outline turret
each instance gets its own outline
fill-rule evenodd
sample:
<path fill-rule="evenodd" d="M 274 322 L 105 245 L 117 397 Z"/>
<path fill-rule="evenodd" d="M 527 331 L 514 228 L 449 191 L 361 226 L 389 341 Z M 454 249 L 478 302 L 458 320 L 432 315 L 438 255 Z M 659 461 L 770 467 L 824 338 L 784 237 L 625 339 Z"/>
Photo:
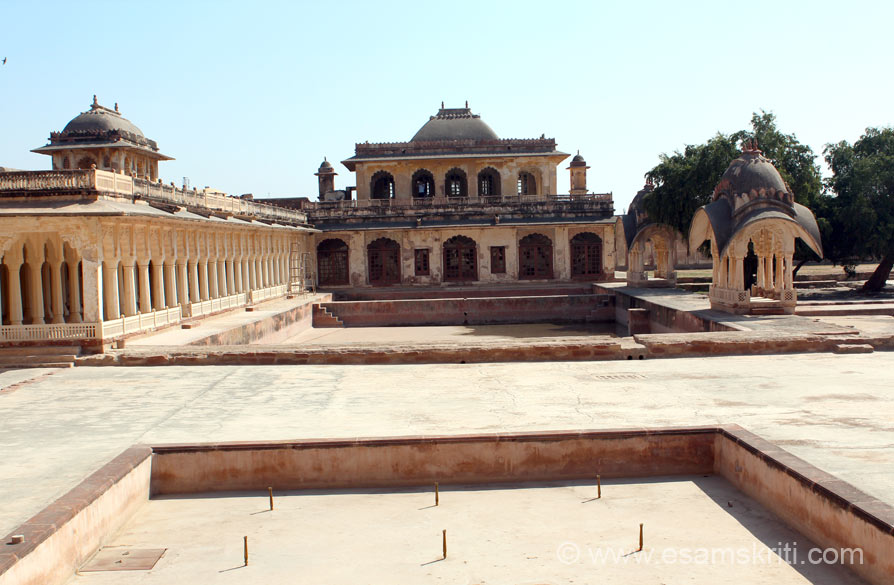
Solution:
<path fill-rule="evenodd" d="M 570 172 L 570 194 L 575 195 L 584 195 L 588 192 L 586 182 L 587 169 L 590 168 L 579 152 L 573 158 L 568 169 Z"/>
<path fill-rule="evenodd" d="M 334 192 L 334 179 L 337 174 L 328 160 L 324 157 L 324 160 L 315 174 L 318 178 L 319 186 L 319 200 L 324 200 L 325 193 Z"/>

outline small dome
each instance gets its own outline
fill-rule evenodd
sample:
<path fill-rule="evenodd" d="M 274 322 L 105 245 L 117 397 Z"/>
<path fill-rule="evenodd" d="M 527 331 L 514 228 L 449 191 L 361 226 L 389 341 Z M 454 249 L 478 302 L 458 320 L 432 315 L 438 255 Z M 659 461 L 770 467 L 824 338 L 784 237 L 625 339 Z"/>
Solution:
<path fill-rule="evenodd" d="M 586 166 L 586 162 L 583 156 L 578 152 L 572 159 L 570 166 L 575 167 Z"/>
<path fill-rule="evenodd" d="M 756 197 L 777 199 L 784 194 L 789 194 L 789 189 L 774 165 L 752 143 L 746 145 L 741 155 L 732 162 L 721 178 L 714 191 L 714 201 L 723 196 L 730 199 L 732 204 L 737 196 L 748 195 L 749 199 Z"/>
<path fill-rule="evenodd" d="M 493 130 L 477 115 L 472 114 L 468 107 L 464 108 L 446 109 L 442 107 L 436 116 L 431 117 L 412 138 L 410 142 L 435 141 L 473 140 L 498 140 L 499 138 Z"/>
<path fill-rule="evenodd" d="M 146 138 L 141 130 L 128 120 L 122 117 L 118 111 L 107 108 L 98 104 L 94 95 L 94 102 L 89 110 L 80 114 L 69 122 L 60 134 L 61 137 L 103 133 L 110 131 L 126 132 L 141 138 Z"/>
<path fill-rule="evenodd" d="M 324 161 L 321 164 L 319 168 L 320 171 L 330 170 L 333 168 L 331 164 L 324 157 Z"/>

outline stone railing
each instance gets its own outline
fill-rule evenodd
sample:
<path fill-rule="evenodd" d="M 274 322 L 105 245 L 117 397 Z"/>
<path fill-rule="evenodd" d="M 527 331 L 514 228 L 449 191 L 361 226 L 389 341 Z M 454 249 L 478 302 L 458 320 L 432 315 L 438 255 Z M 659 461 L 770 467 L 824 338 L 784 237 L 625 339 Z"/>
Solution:
<path fill-rule="evenodd" d="M 719 287 L 712 284 L 709 288 L 709 297 L 729 304 L 738 304 L 749 303 L 750 299 L 750 295 L 748 291 L 744 291 Z"/>
<path fill-rule="evenodd" d="M 0 196 L 18 196 L 32 192 L 53 192 L 90 191 L 109 195 L 143 199 L 173 205 L 207 209 L 211 211 L 243 216 L 252 216 L 264 220 L 294 224 L 302 224 L 307 222 L 306 212 L 227 195 L 217 192 L 180 189 L 174 186 L 130 177 L 126 175 L 93 169 L 84 170 L 30 171 L 0 173 Z"/>
<path fill-rule="evenodd" d="M 5 342 L 66 340 L 97 339 L 97 323 L 92 323 L 66 324 L 22 325 L 0 327 L 0 341 Z"/>
<path fill-rule="evenodd" d="M 176 307 L 154 311 L 102 322 L 97 324 L 97 333 L 96 338 L 103 339 L 109 339 L 173 324 L 178 323 L 182 320 L 181 307 Z"/>
<path fill-rule="evenodd" d="M 538 203 L 571 202 L 586 202 L 613 203 L 613 193 L 594 193 L 582 195 L 556 194 L 548 195 L 523 195 L 472 197 L 421 197 L 390 199 L 373 199 L 338 201 L 302 201 L 302 208 L 306 210 L 331 209 L 353 209 L 366 207 L 379 208 L 385 207 L 396 208 L 445 206 L 471 206 L 478 207 L 496 205 L 508 205 Z"/>
<path fill-rule="evenodd" d="M 20 171 L 0 173 L 0 196 L 4 192 L 34 191 L 73 190 L 89 190 L 96 189 L 95 172 L 91 170 L 76 170 L 74 171 Z"/>
<path fill-rule="evenodd" d="M 247 304 L 247 295 L 243 293 L 233 295 L 189 304 L 186 310 L 189 317 L 199 317 L 238 307 Z"/>
<path fill-rule="evenodd" d="M 250 302 L 255 303 L 281 296 L 287 295 L 288 286 L 284 284 L 262 289 L 253 290 L 249 292 L 249 296 Z"/>

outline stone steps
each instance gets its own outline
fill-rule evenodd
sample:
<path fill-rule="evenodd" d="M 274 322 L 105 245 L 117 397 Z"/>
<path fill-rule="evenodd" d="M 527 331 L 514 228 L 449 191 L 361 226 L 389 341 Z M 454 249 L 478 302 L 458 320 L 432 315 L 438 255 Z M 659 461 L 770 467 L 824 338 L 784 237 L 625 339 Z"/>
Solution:
<path fill-rule="evenodd" d="M 334 315 L 328 310 L 319 304 L 315 304 L 313 307 L 312 318 L 312 326 L 315 328 L 344 328 L 344 324 L 338 317 Z"/>
<path fill-rule="evenodd" d="M 22 346 L 18 347 L 0 348 L 0 368 L 4 369 L 17 368 L 41 368 L 45 367 L 58 368 L 66 368 L 73 367 L 80 352 L 79 346 Z"/>
<path fill-rule="evenodd" d="M 848 343 L 837 344 L 833 349 L 833 352 L 837 354 L 849 354 L 870 353 L 874 353 L 874 348 L 871 344 Z"/>

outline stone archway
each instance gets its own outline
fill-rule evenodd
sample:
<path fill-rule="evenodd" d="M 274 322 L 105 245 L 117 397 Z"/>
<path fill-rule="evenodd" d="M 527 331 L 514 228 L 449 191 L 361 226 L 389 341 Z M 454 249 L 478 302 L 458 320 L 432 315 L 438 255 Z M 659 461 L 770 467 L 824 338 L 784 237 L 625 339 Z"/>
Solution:
<path fill-rule="evenodd" d="M 531 234 L 519 240 L 519 280 L 526 279 L 553 279 L 553 243 L 547 236 L 540 234 Z"/>
<path fill-rule="evenodd" d="M 466 236 L 457 235 L 444 242 L 443 249 L 443 281 L 478 281 L 477 258 L 477 244 L 473 239 Z"/>
<path fill-rule="evenodd" d="M 571 278 L 580 279 L 597 278 L 601 276 L 603 271 L 602 252 L 603 247 L 601 237 L 591 232 L 583 232 L 574 236 L 570 241 L 571 257 Z"/>

